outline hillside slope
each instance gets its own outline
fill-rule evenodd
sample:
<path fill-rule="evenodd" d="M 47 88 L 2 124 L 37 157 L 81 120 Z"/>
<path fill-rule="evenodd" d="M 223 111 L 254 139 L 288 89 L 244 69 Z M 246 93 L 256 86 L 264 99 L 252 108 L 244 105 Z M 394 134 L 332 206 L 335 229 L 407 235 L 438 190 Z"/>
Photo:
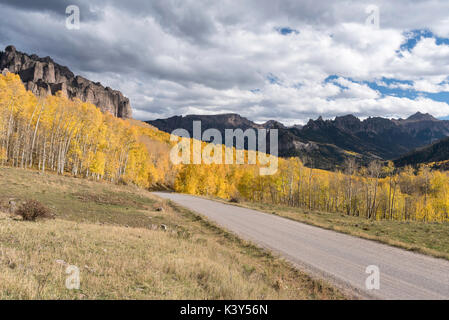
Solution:
<path fill-rule="evenodd" d="M 394 161 L 397 166 L 413 165 L 414 166 L 425 163 L 430 163 L 437 162 L 436 167 L 439 167 L 447 169 L 449 168 L 447 163 L 440 163 L 449 160 L 449 138 L 445 138 L 430 145 L 413 151 L 405 155 Z"/>
<path fill-rule="evenodd" d="M 286 263 L 222 230 L 192 213 L 160 199 L 141 189 L 129 186 L 121 186 L 19 169 L 0 168 L 0 299 L 325 299 L 344 298 L 342 294 L 321 281 L 315 281 Z M 18 202 L 24 199 L 36 199 L 48 206 L 56 215 L 56 219 L 27 222 L 11 218 L 5 211 L 11 197 Z M 80 272 L 80 290 L 68 290 L 65 286 L 67 265 L 77 266 Z"/>

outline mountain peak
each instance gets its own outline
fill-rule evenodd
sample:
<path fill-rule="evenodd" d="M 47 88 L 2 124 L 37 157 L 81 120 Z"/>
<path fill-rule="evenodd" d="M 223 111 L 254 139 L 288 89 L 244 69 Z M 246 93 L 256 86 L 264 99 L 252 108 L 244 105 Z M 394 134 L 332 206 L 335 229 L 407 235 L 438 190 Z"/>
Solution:
<path fill-rule="evenodd" d="M 420 121 L 427 120 L 436 121 L 437 119 L 433 117 L 433 116 L 428 113 L 425 113 L 425 114 L 418 111 L 418 112 L 414 114 L 407 118 L 407 120 Z"/>
<path fill-rule="evenodd" d="M 5 52 L 16 52 L 16 48 L 12 45 L 10 45 L 5 48 Z"/>
<path fill-rule="evenodd" d="M 335 118 L 335 122 L 346 123 L 360 123 L 360 119 L 355 116 L 351 114 L 346 114 L 348 115 L 340 116 L 336 116 Z"/>
<path fill-rule="evenodd" d="M 356 131 L 357 131 L 361 128 L 362 124 L 359 118 L 351 114 L 346 115 L 342 116 L 337 116 L 333 122 L 334 122 L 337 127 L 343 130 Z"/>
<path fill-rule="evenodd" d="M 277 121 L 273 120 L 270 120 L 261 125 L 267 129 L 278 129 L 280 128 L 285 129 L 285 126 L 281 123 Z"/>

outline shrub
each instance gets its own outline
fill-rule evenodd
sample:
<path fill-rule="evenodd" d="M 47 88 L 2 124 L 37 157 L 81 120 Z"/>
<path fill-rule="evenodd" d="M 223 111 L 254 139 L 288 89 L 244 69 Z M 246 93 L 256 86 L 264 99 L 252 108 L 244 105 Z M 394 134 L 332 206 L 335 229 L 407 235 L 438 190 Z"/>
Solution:
<path fill-rule="evenodd" d="M 236 196 L 232 196 L 229 200 L 229 202 L 234 203 L 240 203 L 241 201 L 240 197 Z"/>
<path fill-rule="evenodd" d="M 234 203 L 238 203 L 242 202 L 243 199 L 242 198 L 241 194 L 238 192 L 236 192 L 230 197 L 229 202 Z"/>
<path fill-rule="evenodd" d="M 16 212 L 15 213 L 23 218 L 23 220 L 28 221 L 34 221 L 39 218 L 54 218 L 54 216 L 50 209 L 38 201 L 36 200 L 29 200 L 25 202 L 16 210 Z"/>

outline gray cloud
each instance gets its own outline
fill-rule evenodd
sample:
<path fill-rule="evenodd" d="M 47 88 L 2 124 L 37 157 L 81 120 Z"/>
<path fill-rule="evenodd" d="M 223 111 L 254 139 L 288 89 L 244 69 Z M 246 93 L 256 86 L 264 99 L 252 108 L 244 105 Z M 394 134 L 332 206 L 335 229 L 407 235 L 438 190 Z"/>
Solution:
<path fill-rule="evenodd" d="M 0 0 L 0 5 L 4 5 L 21 11 L 30 12 L 36 12 L 47 13 L 52 15 L 61 17 L 65 17 L 66 8 L 70 5 L 74 5 L 78 6 L 83 14 L 82 16 L 84 21 L 93 20 L 97 20 L 101 18 L 101 12 L 96 11 L 92 9 L 88 2 L 83 0 Z"/>
<path fill-rule="evenodd" d="M 289 123 L 302 122 L 322 114 L 330 116 L 347 113 L 354 113 L 361 116 L 378 115 L 406 115 L 418 109 L 442 115 L 446 106 L 429 99 L 414 101 L 378 95 L 370 88 L 352 85 L 346 91 L 333 83 L 323 83 L 330 74 L 362 81 L 387 77 L 418 81 L 421 87 L 434 86 L 441 75 L 448 74 L 446 68 L 449 57 L 444 48 L 434 47 L 429 43 L 420 45 L 406 57 L 398 59 L 395 52 L 404 40 L 402 32 L 413 29 L 428 28 L 442 36 L 449 36 L 448 18 L 449 2 L 441 0 L 432 2 L 405 0 L 393 1 L 347 1 L 343 4 L 334 1 L 296 0 L 280 1 L 260 0 L 238 2 L 229 0 L 215 1 L 210 0 L 198 1 L 165 0 L 145 1 L 100 0 L 94 2 L 85 0 L 15 1 L 0 0 L 1 19 L 0 24 L 0 46 L 14 44 L 19 50 L 44 56 L 50 55 L 58 62 L 71 68 L 74 72 L 122 91 L 130 98 L 137 118 L 142 119 L 171 116 L 176 114 L 236 112 L 257 121 L 276 119 Z M 363 25 L 366 18 L 365 7 L 373 2 L 380 7 L 381 29 L 376 31 L 367 30 Z M 72 4 L 79 5 L 81 12 L 81 30 L 67 30 L 65 26 L 65 7 Z M 290 27 L 300 32 L 282 36 L 277 30 L 281 27 Z M 269 75 L 279 79 L 278 83 L 270 82 Z"/>

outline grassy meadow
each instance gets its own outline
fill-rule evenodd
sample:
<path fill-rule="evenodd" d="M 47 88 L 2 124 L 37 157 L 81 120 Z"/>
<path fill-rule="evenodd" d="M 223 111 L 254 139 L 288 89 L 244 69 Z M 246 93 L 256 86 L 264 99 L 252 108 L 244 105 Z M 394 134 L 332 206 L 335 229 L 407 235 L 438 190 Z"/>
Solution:
<path fill-rule="evenodd" d="M 0 168 L 0 299 L 343 299 L 348 297 L 323 281 L 314 279 L 294 268 L 286 262 L 228 233 L 206 220 L 191 212 L 152 195 L 147 191 L 131 186 L 123 186 L 12 168 Z M 40 201 L 55 213 L 56 219 L 32 222 L 24 221 L 8 213 L 8 204 L 11 199 L 18 201 L 33 199 Z M 67 265 L 75 265 L 80 271 L 80 290 L 68 290 L 65 285 Z"/>

